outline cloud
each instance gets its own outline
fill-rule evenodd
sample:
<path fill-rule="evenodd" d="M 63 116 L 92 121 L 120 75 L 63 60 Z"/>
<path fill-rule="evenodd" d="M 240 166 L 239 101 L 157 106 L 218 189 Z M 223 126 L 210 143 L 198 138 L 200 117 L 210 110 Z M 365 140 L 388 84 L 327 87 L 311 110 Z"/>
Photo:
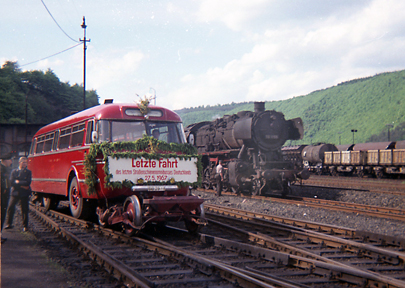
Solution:
<path fill-rule="evenodd" d="M 84 35 L 80 26 L 82 15 L 86 15 L 87 35 L 90 40 L 87 56 L 87 89 L 96 89 L 101 98 L 113 98 L 120 102 L 131 101 L 150 92 L 150 86 L 157 90 L 157 104 L 171 108 L 221 104 L 257 100 L 271 101 L 306 94 L 312 91 L 326 88 L 343 81 L 388 71 L 404 69 L 405 29 L 405 0 L 341 0 L 337 1 L 311 0 L 276 1 L 272 0 L 233 0 L 167 1 L 152 3 L 148 1 L 93 1 L 85 1 L 77 7 L 71 6 L 72 1 L 62 1 L 67 7 L 50 3 L 49 8 L 63 28 L 76 39 Z M 3 29 L 0 33 L 11 44 L 1 46 L 1 60 L 17 59 L 20 65 L 55 53 L 73 45 L 54 23 L 41 4 L 16 5 L 10 2 L 7 6 L 7 18 L 1 18 L 0 22 L 12 26 L 12 30 Z M 83 49 L 78 47 L 67 52 L 29 66 L 29 69 L 53 70 L 62 81 L 82 83 Z M 98 5 L 99 9 L 94 10 L 94 5 Z"/>
<path fill-rule="evenodd" d="M 236 31 L 240 30 L 243 26 L 243 24 L 249 22 L 250 20 L 263 13 L 263 7 L 270 1 L 266 0 L 252 0 L 248 1 L 242 0 L 224 0 L 220 1 L 212 0 L 204 0 L 200 5 L 199 9 L 197 13 L 197 19 L 202 22 L 208 22 L 215 21 L 222 22 L 229 28 Z"/>
<path fill-rule="evenodd" d="M 405 26 L 405 2 L 376 0 L 353 10 L 342 10 L 338 15 L 325 13 L 327 17 L 315 18 L 310 21 L 306 20 L 299 24 L 284 21 L 280 27 L 267 29 L 261 33 L 252 34 L 248 40 L 252 45 L 250 51 L 230 61 L 222 67 L 214 67 L 199 75 L 188 74 L 182 78 L 178 89 L 168 94 L 177 108 L 203 105 L 207 103 L 213 105 L 234 102 L 261 100 L 269 101 L 307 94 L 315 90 L 323 89 L 341 82 L 355 78 L 374 75 L 375 73 L 400 69 L 405 63 L 402 56 L 405 46 L 405 37 L 396 31 L 403 31 Z M 227 2 L 206 0 L 201 4 L 199 20 L 222 21 L 231 29 L 239 29 L 245 21 L 260 14 L 260 8 L 269 2 L 263 1 L 251 1 L 247 4 L 231 5 Z M 248 12 L 239 17 L 239 12 L 244 10 Z M 215 11 L 211 15 L 208 11 Z"/>
<path fill-rule="evenodd" d="M 115 82 L 121 82 L 131 76 L 130 75 L 136 74 L 140 64 L 144 60 L 146 56 L 144 53 L 138 50 L 125 50 L 116 49 L 103 53 L 99 53 L 94 56 L 89 57 L 89 64 L 91 75 L 89 79 L 90 84 L 97 89 L 107 86 Z"/>

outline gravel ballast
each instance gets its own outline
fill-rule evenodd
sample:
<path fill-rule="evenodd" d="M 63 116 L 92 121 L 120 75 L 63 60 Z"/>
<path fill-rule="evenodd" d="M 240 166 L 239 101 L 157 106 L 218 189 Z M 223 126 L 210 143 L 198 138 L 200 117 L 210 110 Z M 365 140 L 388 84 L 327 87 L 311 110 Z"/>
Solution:
<path fill-rule="evenodd" d="M 296 219 L 322 223 L 349 228 L 361 231 L 366 231 L 379 234 L 405 238 L 405 222 L 395 220 L 385 219 L 353 213 L 334 211 L 304 206 L 306 205 L 284 204 L 275 202 L 270 199 L 263 200 L 253 199 L 249 197 L 241 197 L 230 195 L 225 195 L 218 197 L 213 193 L 204 192 L 199 190 L 192 193 L 205 199 L 205 204 L 215 204 L 272 215 L 286 217 Z M 347 190 L 309 188 L 293 187 L 292 196 L 298 196 L 325 199 L 345 202 L 386 207 L 403 209 L 405 201 L 405 196 L 358 191 Z"/>

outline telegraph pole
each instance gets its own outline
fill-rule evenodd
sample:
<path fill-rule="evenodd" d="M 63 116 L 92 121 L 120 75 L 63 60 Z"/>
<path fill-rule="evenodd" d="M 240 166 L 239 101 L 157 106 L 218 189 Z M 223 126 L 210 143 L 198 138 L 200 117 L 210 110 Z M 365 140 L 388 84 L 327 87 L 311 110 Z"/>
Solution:
<path fill-rule="evenodd" d="M 85 101 L 86 93 L 86 48 L 87 50 L 86 42 L 90 42 L 90 38 L 89 40 L 86 40 L 86 30 L 87 26 L 85 23 L 85 18 L 83 15 L 83 22 L 81 26 L 84 30 L 84 36 L 83 40 L 79 38 L 80 41 L 83 42 L 83 110 L 86 109 Z"/>
<path fill-rule="evenodd" d="M 25 96 L 25 135 L 24 152 L 24 156 L 27 156 L 27 138 L 28 122 L 28 94 L 29 90 L 28 90 Z"/>

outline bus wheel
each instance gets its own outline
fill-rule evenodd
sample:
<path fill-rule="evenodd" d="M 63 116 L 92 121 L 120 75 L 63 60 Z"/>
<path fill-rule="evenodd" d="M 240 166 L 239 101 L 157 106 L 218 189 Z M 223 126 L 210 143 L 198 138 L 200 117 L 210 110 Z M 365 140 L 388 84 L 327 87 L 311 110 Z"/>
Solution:
<path fill-rule="evenodd" d="M 54 210 L 56 209 L 58 205 L 58 201 L 56 200 L 54 196 L 50 195 L 43 195 L 42 198 L 42 202 L 43 206 L 46 210 L 46 211 L 50 210 Z"/>
<path fill-rule="evenodd" d="M 69 190 L 69 204 L 72 216 L 76 218 L 86 218 L 86 214 L 87 216 L 89 212 L 89 208 L 85 203 L 85 201 L 82 196 L 79 190 L 78 182 L 76 177 L 75 177 L 71 180 Z"/>
<path fill-rule="evenodd" d="M 141 227 L 142 223 L 142 212 L 140 202 L 137 196 L 133 195 L 127 198 L 124 203 L 124 212 L 126 215 L 126 219 L 130 221 L 133 226 Z M 129 235 L 133 235 L 135 233 L 136 229 L 131 226 L 132 225 L 124 224 L 125 233 Z"/>
<path fill-rule="evenodd" d="M 190 234 L 195 234 L 199 233 L 202 227 L 202 225 L 200 225 L 193 221 L 189 219 L 186 219 L 185 222 L 186 229 L 188 230 Z M 200 216 L 197 218 L 205 218 L 205 211 L 202 203 L 199 208 L 198 208 L 194 215 Z"/>

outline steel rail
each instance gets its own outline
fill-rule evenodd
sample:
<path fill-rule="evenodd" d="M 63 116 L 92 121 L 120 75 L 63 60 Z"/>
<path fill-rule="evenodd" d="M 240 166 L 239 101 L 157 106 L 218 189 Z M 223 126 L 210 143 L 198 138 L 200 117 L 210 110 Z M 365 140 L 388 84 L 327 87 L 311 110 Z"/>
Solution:
<path fill-rule="evenodd" d="M 302 180 L 302 187 L 314 187 L 334 189 L 342 189 L 349 190 L 366 191 L 380 193 L 385 193 L 397 195 L 404 195 L 405 185 L 404 181 L 397 180 L 397 181 L 382 179 L 363 179 L 344 177 L 331 177 L 317 176 L 313 175 L 308 180 Z M 298 187 L 301 186 L 299 183 L 294 185 Z"/>
<path fill-rule="evenodd" d="M 273 288 L 274 286 L 250 276 L 249 273 L 244 273 L 225 264 L 192 254 L 183 251 L 173 246 L 168 246 L 143 239 L 130 237 L 122 233 L 108 229 L 103 228 L 86 221 L 79 220 L 55 211 L 48 211 L 49 214 L 56 218 L 64 220 L 71 224 L 77 225 L 83 228 L 93 229 L 107 236 L 119 239 L 128 243 L 133 243 L 144 247 L 149 250 L 158 252 L 162 255 L 169 257 L 194 266 L 204 274 L 212 274 L 219 273 L 222 278 L 241 287 L 264 287 Z M 121 280 L 130 287 L 154 287 L 155 283 L 147 279 L 123 263 L 96 246 L 90 243 L 84 242 L 66 229 L 62 227 L 48 216 L 43 213 L 44 209 L 31 205 L 30 210 L 39 218 L 50 226 L 52 230 L 59 234 L 69 242 L 79 247 L 83 254 L 97 262 L 115 277 Z"/>
<path fill-rule="evenodd" d="M 243 213 L 239 213 L 238 211 L 232 211 L 226 208 L 223 209 L 216 207 L 216 213 L 210 213 L 211 207 L 207 207 L 206 215 L 210 217 L 222 217 L 229 216 L 239 222 L 249 222 L 249 225 L 257 225 L 256 230 L 268 229 L 277 229 L 286 233 L 292 232 L 320 238 L 318 241 L 328 241 L 330 245 L 334 245 L 338 247 L 341 245 L 345 245 L 345 247 L 356 247 L 359 249 L 365 249 L 377 255 L 386 255 L 387 257 L 398 258 L 405 264 L 405 252 L 396 251 L 392 251 L 366 244 L 361 243 L 351 240 L 345 239 L 336 235 L 326 234 L 319 231 L 309 230 L 305 228 L 293 226 L 257 217 L 254 214 L 249 216 Z M 404 244 L 405 239 L 398 239 L 399 243 Z M 231 218 L 227 218 L 228 221 Z M 321 227 L 323 227 L 322 223 Z"/>
<path fill-rule="evenodd" d="M 200 239 L 203 243 L 207 243 L 209 247 L 214 246 L 220 249 L 226 249 L 233 251 L 239 255 L 244 254 L 266 260 L 273 263 L 278 267 L 285 269 L 297 268 L 302 269 L 301 276 L 307 273 L 307 276 L 314 275 L 323 276 L 327 275 L 331 281 L 336 281 L 364 287 L 392 287 L 403 287 L 405 282 L 380 275 L 376 273 L 372 273 L 346 265 L 326 260 L 327 262 L 322 261 L 322 256 L 317 259 L 310 259 L 306 257 L 295 255 L 289 251 L 286 253 L 251 244 L 238 242 L 205 234 L 199 234 Z M 262 280 L 274 285 L 278 283 L 287 283 L 288 287 L 292 285 L 296 287 L 310 287 L 301 283 L 299 279 L 291 281 L 251 267 L 249 266 L 242 268 L 231 266 L 235 269 L 239 269 L 245 273 L 250 273 L 251 276 Z M 238 232 L 250 234 L 236 228 L 232 228 L 234 231 L 233 235 L 240 239 Z M 160 243 L 168 243 L 159 239 L 153 239 Z M 312 283 L 311 279 L 306 280 L 302 279 L 303 282 Z M 284 276 L 288 277 L 294 275 L 286 272 Z M 252 236 L 250 240 L 254 242 L 258 240 Z M 203 253 L 204 251 L 197 250 L 198 251 L 189 253 Z M 227 257 L 222 255 L 225 264 Z M 188 251 L 186 248 L 180 247 Z"/>
<path fill-rule="evenodd" d="M 257 253 L 260 257 L 272 259 L 277 259 L 278 263 L 282 262 L 304 268 L 317 269 L 321 271 L 327 271 L 331 279 L 338 279 L 344 281 L 356 282 L 360 285 L 364 285 L 366 280 L 368 285 L 377 285 L 374 287 L 385 287 L 386 283 L 390 285 L 386 287 L 400 287 L 405 284 L 405 282 L 396 281 L 390 282 L 385 282 L 387 279 L 381 279 L 380 275 L 375 275 L 371 274 L 366 271 L 359 270 L 344 266 L 339 265 L 335 265 L 335 263 L 327 263 L 317 260 L 311 260 L 307 258 L 289 254 L 282 253 L 246 244 L 210 236 L 209 235 L 201 234 L 200 236 L 201 240 L 209 243 L 213 243 L 218 246 L 225 246 L 252 254 Z M 278 279 L 268 273 L 264 273 L 256 270 L 250 269 L 255 277 L 261 277 L 257 275 L 262 275 L 266 277 L 262 280 L 271 279 L 268 281 L 274 281 L 276 284 Z M 247 271 L 244 268 L 243 271 Z"/>
<path fill-rule="evenodd" d="M 304 197 L 306 198 L 302 198 L 302 202 L 306 204 L 309 203 L 313 203 L 322 207 L 326 207 L 328 210 L 332 207 L 338 207 L 337 210 L 342 211 L 357 213 L 362 213 L 371 216 L 376 216 L 383 218 L 388 218 L 396 220 L 405 221 L 405 210 L 401 209 L 371 205 L 367 205 L 354 203 L 345 202 L 310 198 Z"/>
<path fill-rule="evenodd" d="M 289 234 L 293 234 L 295 239 L 299 239 L 306 241 L 310 239 L 316 243 L 320 243 L 324 246 L 330 245 L 339 249 L 343 248 L 354 253 L 364 253 L 364 255 L 382 260 L 395 265 L 404 264 L 405 254 L 398 255 L 398 253 L 387 251 L 363 244 L 361 245 L 357 242 L 335 238 L 331 236 L 323 235 L 319 233 L 298 231 L 294 229 L 289 230 L 285 228 L 276 227 L 275 225 L 268 225 L 255 223 L 256 228 L 252 229 L 257 232 L 249 232 L 225 224 L 225 222 L 229 222 L 233 223 L 237 221 L 241 224 L 248 221 L 235 218 L 231 219 L 226 216 L 217 214 L 213 215 L 206 210 L 206 216 L 211 224 L 214 224 L 241 234 L 243 238 L 247 238 L 251 241 L 284 252 L 302 256 L 307 259 L 312 259 L 338 266 L 346 267 L 348 269 L 357 270 L 369 274 L 371 278 L 375 277 L 393 285 L 398 285 L 398 287 L 405 286 L 405 282 L 371 271 L 364 271 L 354 266 L 341 263 L 313 253 L 304 249 L 284 243 L 272 237 L 256 231 L 262 231 L 265 229 L 277 230 L 280 235 L 285 237 Z M 211 220 L 214 215 L 218 220 Z"/>
<path fill-rule="evenodd" d="M 300 200 L 285 199 L 279 198 L 271 198 L 271 201 L 290 204 L 312 207 L 321 208 L 328 210 L 334 210 L 342 212 L 357 213 L 370 216 L 381 218 L 385 218 L 394 220 L 405 221 L 405 210 L 392 208 L 385 208 L 377 206 L 366 205 L 337 201 L 317 199 L 307 198 L 300 198 Z"/>
<path fill-rule="evenodd" d="M 405 252 L 405 238 L 384 235 L 363 231 L 358 231 L 353 229 L 327 224 L 319 223 L 297 219 L 261 213 L 229 207 L 212 204 L 205 204 L 205 208 L 207 212 L 211 211 L 217 213 L 223 214 L 228 212 L 233 213 L 238 217 L 251 220 L 249 221 L 260 221 L 261 219 L 275 223 L 284 224 L 291 228 L 300 228 L 335 236 L 338 236 L 345 239 L 350 239 L 353 241 L 367 242 L 371 245 L 385 246 L 392 247 L 397 250 L 403 249 Z"/>
<path fill-rule="evenodd" d="M 320 199 L 316 199 L 301 197 L 293 197 L 289 199 L 272 197 L 262 196 L 249 196 L 249 198 L 288 204 L 319 208 L 330 210 L 334 210 L 342 212 L 355 213 L 376 217 L 380 218 L 384 218 L 401 221 L 405 221 L 405 210 L 401 209 L 393 208 L 389 208 L 371 205 L 358 204 L 339 201 L 326 200 Z M 211 192 L 207 190 L 203 190 L 206 192 Z M 245 195 L 240 197 L 246 197 Z"/>
<path fill-rule="evenodd" d="M 39 218 L 44 222 L 56 233 L 62 236 L 67 241 L 72 244 L 77 245 L 83 254 L 95 261 L 106 270 L 112 274 L 115 278 L 123 281 L 127 285 L 144 288 L 150 287 L 154 284 L 145 278 L 139 275 L 135 271 L 131 271 L 127 267 L 113 258 L 107 255 L 102 251 L 93 245 L 86 243 L 68 231 L 38 209 L 33 209 L 32 204 L 29 209 Z M 76 223 L 81 223 L 81 227 L 89 225 L 84 221 L 76 221 Z M 70 221 L 71 224 L 74 221 Z"/>

